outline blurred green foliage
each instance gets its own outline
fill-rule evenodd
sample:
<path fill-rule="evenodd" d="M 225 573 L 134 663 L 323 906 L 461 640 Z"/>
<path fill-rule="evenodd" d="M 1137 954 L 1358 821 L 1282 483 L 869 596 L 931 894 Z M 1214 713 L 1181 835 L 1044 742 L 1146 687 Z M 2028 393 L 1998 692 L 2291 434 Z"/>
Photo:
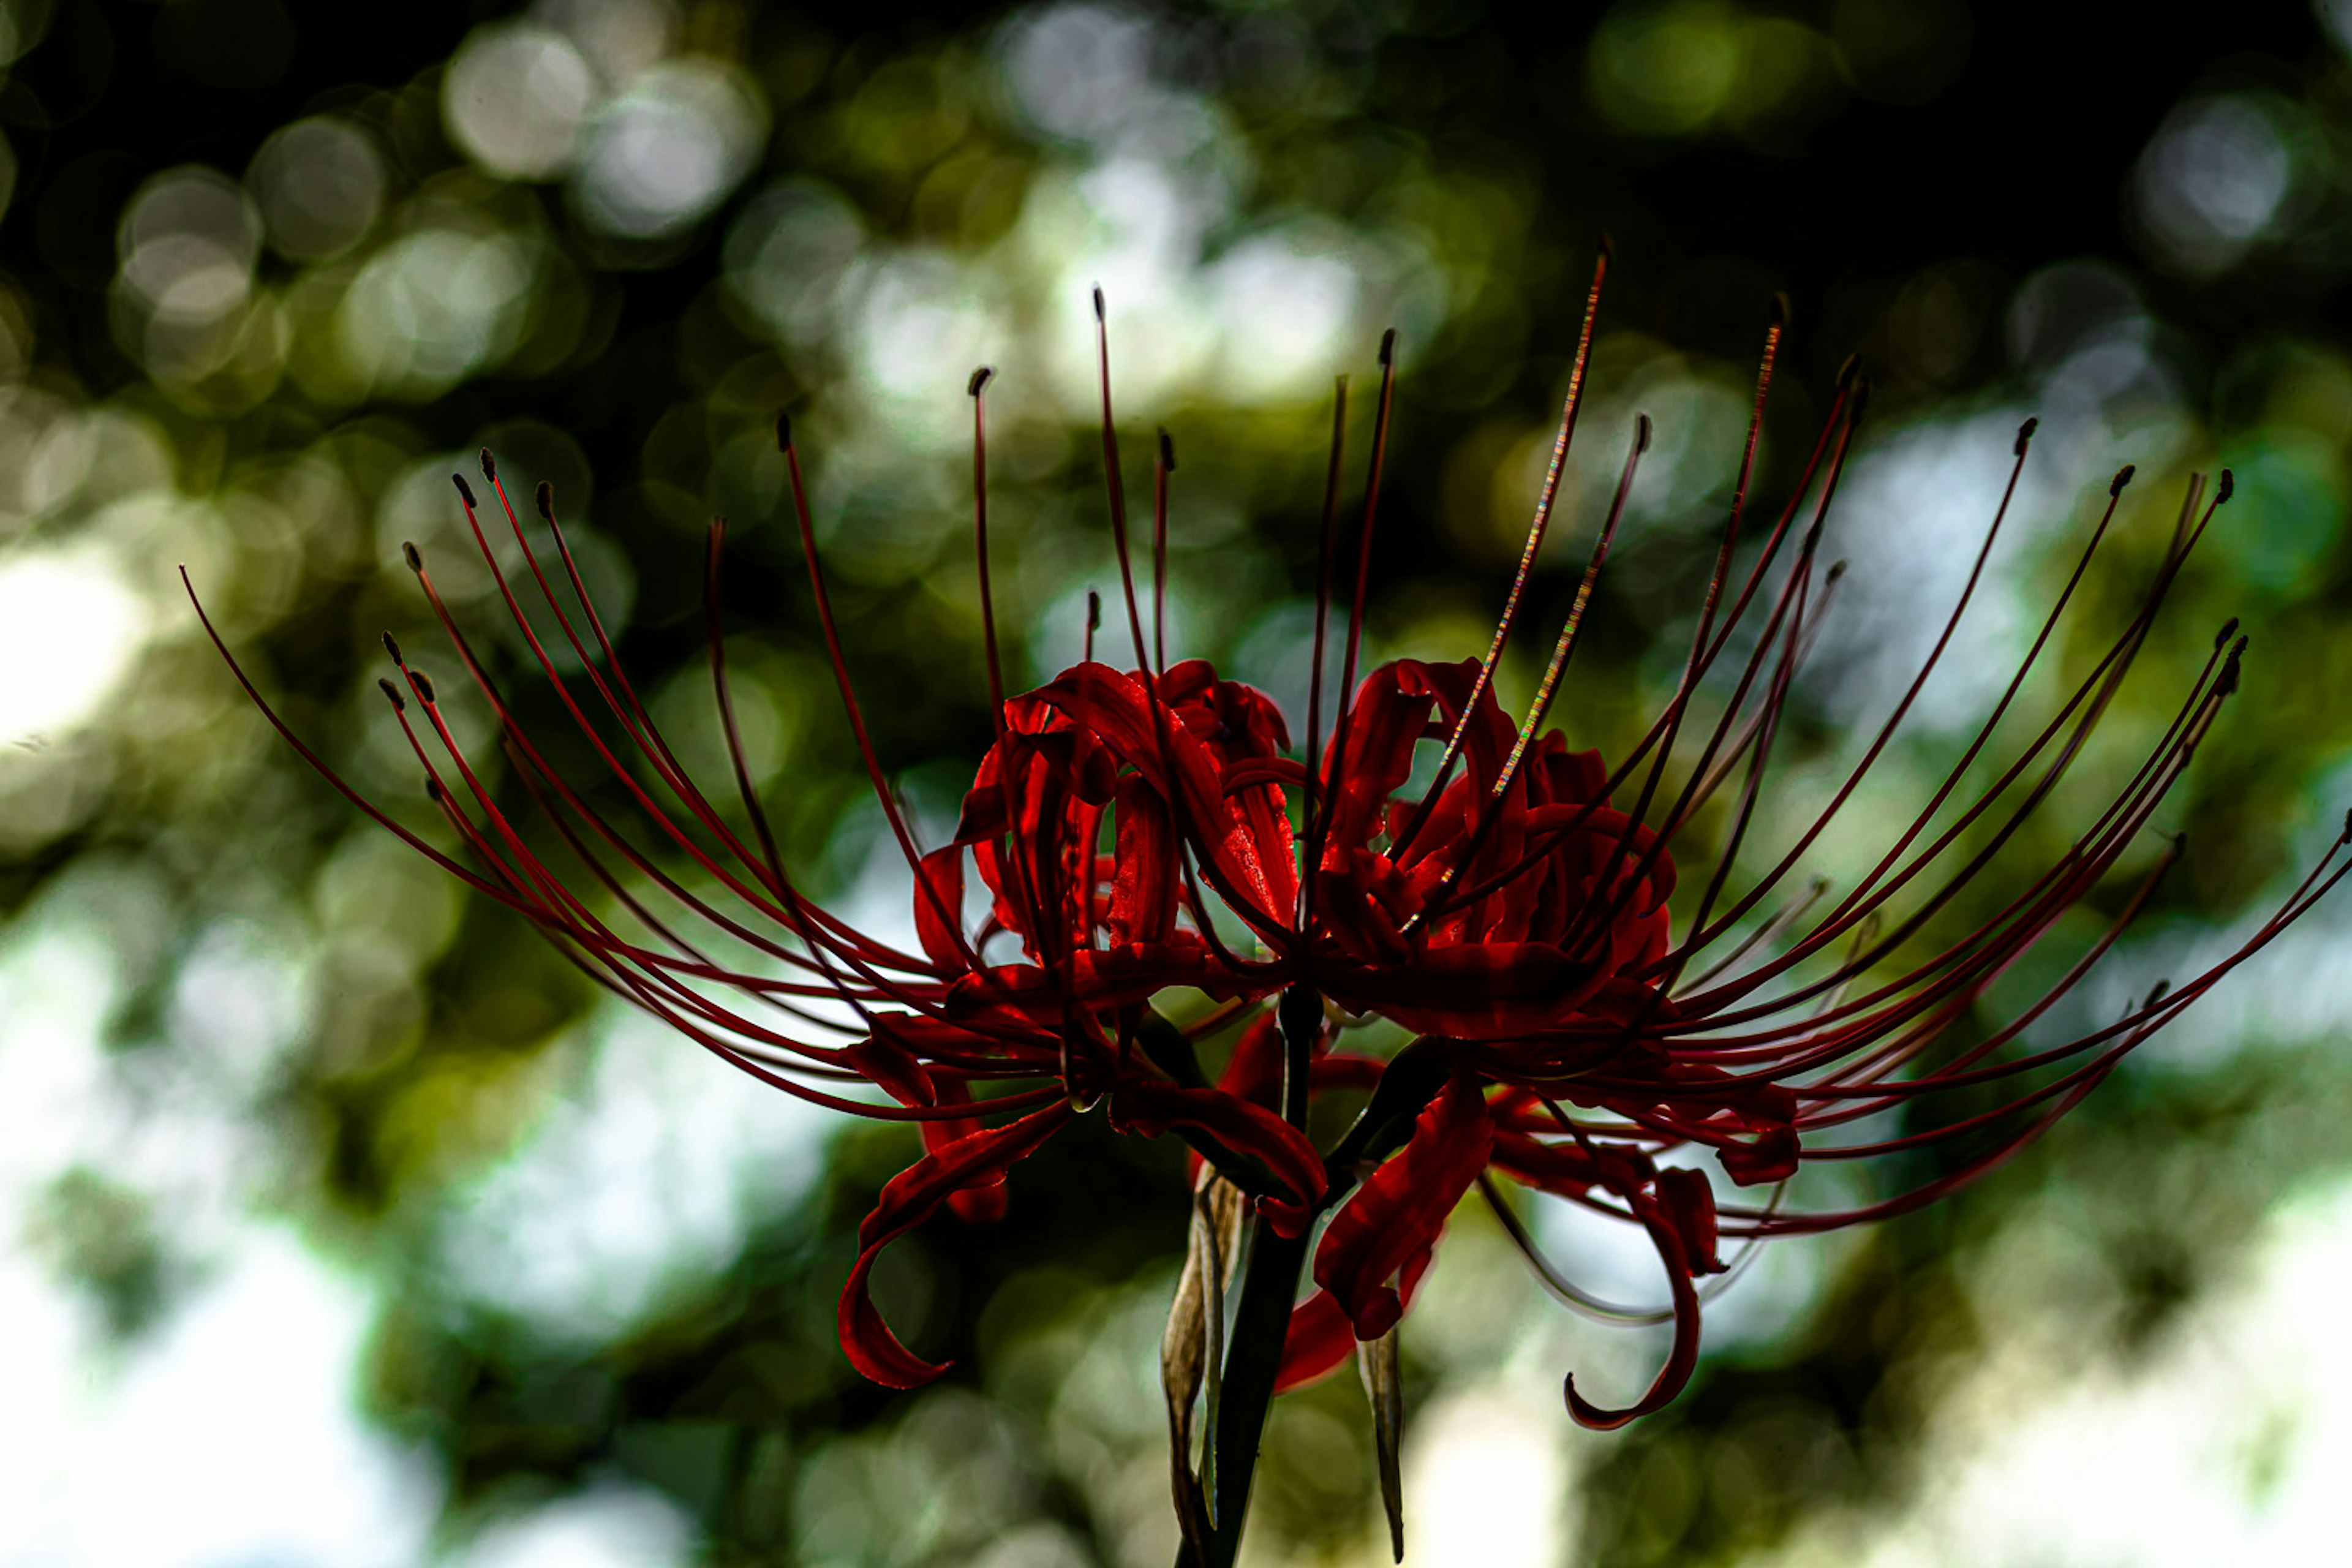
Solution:
<path fill-rule="evenodd" d="M 915 1147 L 897 1130 L 839 1131 L 610 1020 L 559 957 L 361 821 L 278 746 L 187 611 L 173 564 L 293 726 L 420 831 L 438 828 L 373 688 L 383 630 L 454 676 L 397 547 L 414 539 L 496 672 L 575 778 L 587 748 L 562 737 L 446 486 L 493 447 L 519 489 L 545 479 L 625 658 L 691 768 L 724 765 L 701 661 L 701 529 L 734 521 L 724 591 L 751 763 L 787 852 L 817 892 L 894 920 L 866 854 L 877 837 L 816 630 L 769 428 L 780 408 L 803 431 L 844 637 L 887 766 L 918 815 L 947 822 L 984 741 L 965 372 L 992 363 L 997 605 L 1013 669 L 1048 675 L 1076 654 L 1087 587 L 1115 582 L 1094 446 L 1087 288 L 1108 290 L 1122 435 L 1164 425 L 1181 455 L 1170 545 L 1174 643 L 1301 706 L 1328 381 L 1402 331 L 1403 373 L 1368 635 L 1380 653 L 1459 658 L 1481 648 L 1548 453 L 1591 258 L 1613 236 L 1615 263 L 1558 544 L 1535 579 L 1556 616 L 1635 407 L 1659 422 L 1653 476 L 1594 611 L 1594 638 L 1562 710 L 1574 742 L 1614 751 L 1672 682 L 1776 289 L 1794 301 L 1760 490 L 1777 505 L 1807 452 L 1832 374 L 1858 351 L 1877 379 L 1867 451 L 1832 547 L 1854 552 L 1850 636 L 1795 709 L 1782 800 L 1822 799 L 1892 669 L 1955 589 L 2027 408 L 2045 418 L 2041 456 L 1969 663 L 2020 649 L 2110 474 L 2142 466 L 2110 559 L 2056 652 L 2078 679 L 2159 558 L 2179 485 L 2192 468 L 2232 467 L 2240 494 L 2189 574 L 2086 782 L 2089 803 L 2227 615 L 2247 618 L 2252 692 L 2167 811 L 2192 849 L 2135 962 L 2210 950 L 2305 860 L 2352 746 L 2346 524 L 2352 99 L 2340 15 L 2241 7 L 2191 28 L 1919 0 L 1633 0 L 1538 19 L 1435 1 L 1006 8 L 548 0 L 403 7 L 396 18 L 289 8 L 274 0 L 12 0 L 0 9 L 0 992 L 6 1242 L 93 1316 L 89 1353 L 131 1355 L 246 1228 L 285 1221 L 367 1284 L 362 1400 L 435 1476 L 418 1528 L 435 1551 L 550 1500 L 625 1482 L 667 1498 L 712 1563 L 1148 1563 L 1172 1546 L 1152 1349 L 1182 1245 L 1180 1163 L 1094 1128 L 1021 1167 L 1011 1219 L 987 1231 L 948 1219 L 893 1253 L 876 1290 L 918 1348 L 960 1365 L 946 1385 L 891 1395 L 861 1384 L 832 1346 L 856 1218 Z M 1574 1439 L 1543 1539 L 1602 1564 L 1743 1561 L 1836 1509 L 1901 1506 L 1934 1450 L 1942 1401 L 1988 1338 L 2062 1316 L 2070 1353 L 2130 1357 L 2226 1274 L 2278 1194 L 2337 1166 L 2341 985 L 2302 947 L 2308 999 L 2274 977 L 2178 1050 L 2115 1081 L 2043 1147 L 1947 1208 L 1806 1256 L 1778 1321 L 1719 1348 L 1692 1398 L 1608 1440 Z M 1490 1224 L 1467 1211 L 1405 1339 L 1409 1410 L 1556 1381 L 1573 1354 Z M 1342 1378 L 1276 1411 L 1258 1528 L 1260 1561 L 1370 1561 L 1376 1504 L 1360 1397 Z M 1853 858 L 1942 772 L 1980 703 L 1929 720 L 1854 813 Z M 86 1072 L 41 1078 L 24 1066 L 71 991 L 95 1042 Z M 503 780 L 478 706 L 456 708 L 488 778 Z M 1515 650 L 1507 699 L 1533 685 L 1534 653 Z"/>

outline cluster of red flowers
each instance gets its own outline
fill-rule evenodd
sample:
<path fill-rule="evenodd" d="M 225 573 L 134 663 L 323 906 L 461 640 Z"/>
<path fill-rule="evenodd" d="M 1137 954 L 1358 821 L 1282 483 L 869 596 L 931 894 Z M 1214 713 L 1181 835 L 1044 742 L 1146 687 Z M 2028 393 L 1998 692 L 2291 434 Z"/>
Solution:
<path fill-rule="evenodd" d="M 1549 521 L 1585 383 L 1580 349 L 1544 491 L 1499 626 L 1483 659 L 1390 662 L 1359 677 L 1363 589 L 1395 373 L 1388 345 L 1345 637 L 1332 636 L 1345 388 L 1335 426 L 1311 693 L 1337 647 L 1346 702 L 1329 728 L 1311 701 L 1302 749 L 1264 693 L 1149 649 L 1129 556 L 1104 349 L 1102 438 L 1134 665 L 1086 661 L 1024 696 L 1003 693 L 987 584 L 984 372 L 973 377 L 976 525 L 996 727 L 950 844 L 924 854 L 883 777 L 837 638 L 795 447 L 780 433 L 815 602 L 852 728 L 914 882 L 919 952 L 899 951 L 816 907 L 783 868 L 737 745 L 737 805 L 722 809 L 682 768 L 617 659 L 541 485 L 541 542 L 516 514 L 487 451 L 481 462 L 530 581 L 503 571 L 466 479 L 456 483 L 482 555 L 554 695 L 656 836 L 652 850 L 590 806 L 531 740 L 412 550 L 408 557 L 460 661 L 501 726 L 511 772 L 580 869 L 551 866 L 454 738 L 431 681 L 401 656 L 384 689 L 467 864 L 422 840 L 340 783 L 365 811 L 471 887 L 527 917 L 600 984 L 768 1085 L 850 1113 L 917 1122 L 927 1152 L 884 1188 L 840 1303 L 842 1344 L 866 1376 L 908 1387 L 940 1372 L 900 1345 L 868 1300 L 877 1254 L 944 1205 L 972 1221 L 1002 1214 L 1008 1168 L 1097 1107 L 1123 1133 L 1182 1136 L 1280 1237 L 1300 1238 L 1327 1215 L 1278 1373 L 1291 1385 L 1391 1330 L 1457 1202 L 1480 1186 L 1556 1294 L 1591 1302 L 1535 1250 L 1494 1175 L 1639 1226 L 1671 1283 L 1672 1352 L 1648 1392 L 1612 1410 L 1566 1389 L 1578 1420 L 1607 1427 L 1661 1406 L 1686 1383 L 1697 1353 L 1701 1279 L 1725 1271 L 1724 1247 L 1903 1212 L 1952 1190 L 2016 1151 L 2346 874 L 2336 847 L 2237 952 L 2102 1027 L 2026 1051 L 2016 1042 L 2082 981 L 2147 900 L 2172 850 L 2122 900 L 2113 925 L 2032 1005 L 2002 1023 L 1980 1017 L 1982 999 L 2129 850 L 2237 686 L 2244 640 L 2226 626 L 2172 719 L 2114 802 L 1989 921 L 1958 938 L 1929 940 L 1929 927 L 2045 801 L 2116 692 L 2181 564 L 2231 487 L 2192 481 L 2171 546 L 2139 608 L 2044 725 L 1987 784 L 1964 788 L 2083 580 L 2131 475 L 2126 468 L 2040 636 L 1948 778 L 1842 898 L 1780 890 L 1895 734 L 1977 586 L 1973 575 L 1928 658 L 1842 787 L 1762 876 L 1731 892 L 1790 692 L 1838 579 L 1816 553 L 1865 397 L 1843 377 L 1800 483 L 1742 573 L 1733 572 L 1780 327 L 1770 331 L 1738 488 L 1681 679 L 1643 737 L 1614 765 L 1542 730 L 1649 437 L 1643 420 L 1533 707 L 1515 724 L 1492 686 Z M 1957 1150 L 1923 1184 L 1844 1213 L 1793 1213 L 1778 1194 L 1803 1161 L 1866 1159 L 1934 1143 Z M 1676 843 L 1727 787 L 1727 826 L 1699 892 L 1675 906 Z M 1329 1095 L 1365 1106 L 1341 1144 L 1319 1151 L 1305 1131 L 1312 1102 Z M 730 743 L 736 733 L 718 626 L 722 524 L 712 527 L 710 668 Z M 1346 1048 L 1352 1024 L 1388 1018 L 1414 1038 L 1391 1056 Z M 1153 1005 L 1179 987 L 1214 1005 L 1180 1026 Z M 1215 1082 L 1200 1068 L 1196 1043 L 1240 1032 Z M 1173 452 L 1162 437 L 1154 484 L 1162 544 Z M 985 916 L 967 921 L 967 868 L 985 887 Z M 542 640 L 560 637 L 584 673 L 566 677 Z M 1719 1198 L 1706 1164 L 1758 1201 Z M 1933 1099 L 1957 1092 L 1969 1109 L 1938 1118 Z"/>

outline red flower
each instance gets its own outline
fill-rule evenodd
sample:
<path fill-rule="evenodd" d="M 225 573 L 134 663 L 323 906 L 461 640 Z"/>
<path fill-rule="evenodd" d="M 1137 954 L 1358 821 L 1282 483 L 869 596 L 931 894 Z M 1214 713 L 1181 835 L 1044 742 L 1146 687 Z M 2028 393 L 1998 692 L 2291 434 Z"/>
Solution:
<path fill-rule="evenodd" d="M 1494 1176 L 1640 1226 L 1669 1281 L 1675 1346 L 1649 1392 L 1616 1409 L 1566 1390 L 1579 1421 L 1612 1426 L 1672 1399 L 1696 1364 L 1702 1279 L 1725 1270 L 1719 1248 L 1885 1215 L 1932 1201 L 2004 1160 L 2345 876 L 2336 846 L 2239 952 L 2104 1026 L 2028 1050 L 2016 1043 L 2105 956 L 2176 853 L 2167 848 L 2105 935 L 2035 1003 L 2004 1023 L 1983 1016 L 1986 993 L 2125 858 L 2238 685 L 2244 643 L 2229 626 L 2136 774 L 2055 863 L 2024 879 L 1993 919 L 1956 938 L 1935 923 L 2048 799 L 2132 665 L 2185 559 L 2231 487 L 2192 481 L 2179 535 L 2129 623 L 1990 787 L 1966 788 L 2083 579 L 2131 475 L 2126 468 L 2042 633 L 1951 775 L 1825 913 L 1780 892 L 1889 743 L 1947 647 L 1976 581 L 1852 775 L 1768 871 L 1735 889 L 1735 867 L 1761 808 L 1787 700 L 1839 576 L 1816 555 L 1864 395 L 1842 379 L 1801 482 L 1743 574 L 1732 570 L 1780 327 L 1769 338 L 1739 482 L 1681 679 L 1643 737 L 1614 766 L 1543 730 L 1649 437 L 1644 418 L 1535 703 L 1516 723 L 1497 705 L 1491 677 L 1520 616 L 1582 394 L 1580 354 L 1548 483 L 1495 638 L 1482 659 L 1386 664 L 1357 679 L 1365 579 L 1394 374 L 1388 348 L 1340 683 L 1351 696 L 1327 740 L 1312 706 L 1301 760 L 1273 702 L 1197 660 L 1170 664 L 1145 646 L 1104 380 L 1104 453 L 1133 667 L 1086 661 L 1024 697 L 1002 693 L 989 601 L 981 374 L 974 377 L 976 530 L 996 730 L 948 846 L 922 854 L 887 784 L 841 654 L 790 428 L 780 430 L 813 591 L 845 705 L 880 805 L 913 877 L 919 952 L 901 952 L 814 906 L 782 868 L 738 746 L 736 806 L 723 809 L 688 777 L 622 668 L 581 584 L 544 485 L 537 545 L 482 460 L 531 581 L 502 576 L 464 478 L 456 484 L 482 554 L 551 689 L 662 849 L 659 857 L 588 806 L 519 723 L 411 549 L 409 563 L 508 744 L 514 771 L 593 886 L 548 863 L 456 743 L 431 681 L 391 648 L 403 682 L 383 686 L 468 866 L 413 836 L 337 779 L 362 810 L 479 891 L 522 913 L 600 984 L 765 1083 L 847 1112 L 920 1124 L 926 1153 L 882 1193 L 841 1302 L 841 1337 L 860 1372 L 901 1387 L 938 1374 L 889 1334 L 865 1293 L 877 1250 L 945 1205 L 970 1220 L 1001 1214 L 1007 1169 L 1086 1110 L 1140 1137 L 1174 1131 L 1251 1196 L 1274 1235 L 1297 1240 L 1328 1213 L 1276 1375 L 1289 1386 L 1397 1323 L 1457 1201 L 1478 1185 L 1559 1294 L 1580 1296 L 1528 1243 Z M 1948 1142 L 1942 1173 L 1859 1210 L 1795 1214 L 1772 1199 L 1718 1204 L 1706 1163 L 1736 1188 L 1779 1187 L 1806 1161 L 1863 1158 Z M 1729 830 L 1676 911 L 1676 849 L 1707 802 L 1729 788 Z M 1341 1144 L 1318 1152 L 1303 1131 L 1317 1096 L 1370 1097 Z M 1349 1022 L 1388 1017 L 1417 1037 L 1393 1058 L 1336 1048 Z M 1322 691 L 1340 465 L 1335 444 L 1311 692 Z M 713 524 L 709 559 L 711 674 L 733 745 L 717 604 L 724 525 Z M 1152 1009 L 1180 985 L 1221 1004 L 1181 1029 Z M 1193 1046 L 1243 1026 L 1219 1083 L 1202 1078 Z M 718 963 L 685 928 L 698 923 L 760 958 L 756 968 Z M 1173 454 L 1163 437 L 1155 474 L 1161 542 Z M 1731 692 L 1706 723 L 1696 697 L 1718 670 Z M 586 673 L 565 677 L 541 637 L 560 635 Z M 987 890 L 987 917 L 964 922 L 967 871 Z M 563 611 L 550 573 L 566 578 L 586 616 Z M 1899 1136 L 1867 1131 L 1885 1110 L 1905 1115 Z"/>

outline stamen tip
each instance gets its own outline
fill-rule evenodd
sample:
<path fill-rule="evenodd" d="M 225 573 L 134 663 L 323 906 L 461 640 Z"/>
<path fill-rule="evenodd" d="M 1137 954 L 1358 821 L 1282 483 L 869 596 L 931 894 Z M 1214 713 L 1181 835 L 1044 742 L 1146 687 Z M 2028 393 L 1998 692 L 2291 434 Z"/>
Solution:
<path fill-rule="evenodd" d="M 1653 435 L 1653 423 L 1650 416 L 1644 412 L 1636 412 L 1635 450 L 1637 454 L 1646 453 L 1651 446 Z"/>
<path fill-rule="evenodd" d="M 2228 697 L 2239 689 L 2242 679 L 2242 658 L 2248 644 L 2248 638 L 2242 636 L 2231 648 L 2215 680 L 2213 692 L 2216 697 Z"/>
<path fill-rule="evenodd" d="M 1091 588 L 1087 593 L 1087 629 L 1091 632 L 1099 630 L 1102 621 L 1100 595 Z"/>
<path fill-rule="evenodd" d="M 2352 843 L 2352 809 L 2347 809 L 2346 816 L 2344 831 L 2342 836 L 2339 839 L 2338 844 Z"/>
<path fill-rule="evenodd" d="M 464 504 L 469 510 L 477 505 L 476 498 L 464 476 L 459 473 L 452 473 L 452 479 Z"/>
<path fill-rule="evenodd" d="M 2111 497 L 2119 497 L 2125 488 L 2130 483 L 2136 473 L 2136 465 L 2127 462 L 2118 469 L 2111 484 L 2110 490 Z"/>
<path fill-rule="evenodd" d="M 781 411 L 775 416 L 775 426 L 777 447 L 780 452 L 790 452 L 793 447 L 793 433 L 792 421 L 789 413 Z"/>
<path fill-rule="evenodd" d="M 1177 468 L 1171 435 L 1162 426 L 1158 432 L 1160 460 L 1163 469 L 1171 472 Z"/>
<path fill-rule="evenodd" d="M 1784 291 L 1776 291 L 1773 297 L 1769 326 L 1777 331 L 1785 329 L 1790 321 L 1792 309 L 1789 295 Z"/>
<path fill-rule="evenodd" d="M 2216 635 L 2212 646 L 2215 652 L 2220 652 L 2236 632 L 2240 625 L 2240 618 L 2232 616 L 2224 623 Z"/>
<path fill-rule="evenodd" d="M 1598 261 L 1604 266 L 1613 262 L 1615 247 L 1613 237 L 1609 232 L 1603 230 L 1599 237 L 1598 245 Z"/>
<path fill-rule="evenodd" d="M 386 678 L 379 678 L 378 685 L 396 713 L 404 711 L 405 702 L 394 684 Z"/>
<path fill-rule="evenodd" d="M 1850 388 L 1854 383 L 1859 374 L 1861 367 L 1861 357 L 1857 352 L 1849 354 L 1841 365 L 1835 379 L 1835 390 L 1842 392 Z"/>
<path fill-rule="evenodd" d="M 967 395 L 977 398 L 995 374 L 992 366 L 983 365 L 972 370 L 968 382 Z"/>
<path fill-rule="evenodd" d="M 2160 978 L 2150 990 L 2143 1005 L 2143 1009 L 2152 1008 L 2158 1005 L 2168 992 L 2170 988 L 2170 982 L 2168 978 Z"/>
<path fill-rule="evenodd" d="M 421 574 L 424 569 L 421 553 L 417 546 L 412 542 L 404 541 L 401 547 L 405 565 L 414 573 Z"/>
<path fill-rule="evenodd" d="M 497 479 L 497 470 L 495 459 L 489 448 L 484 446 L 479 452 L 479 465 L 487 481 L 496 484 Z"/>
<path fill-rule="evenodd" d="M 381 634 L 382 644 L 390 658 L 396 667 L 405 668 L 402 651 L 393 634 L 386 630 Z"/>
<path fill-rule="evenodd" d="M 2231 497 L 2234 488 L 2234 477 L 2231 470 L 2226 468 L 2221 470 L 2215 496 L 2214 504 L 2218 505 L 2228 501 Z"/>
<path fill-rule="evenodd" d="M 1397 333 L 1396 328 L 1391 327 L 1384 330 L 1379 353 L 1379 363 L 1384 370 L 1393 365 Z"/>
<path fill-rule="evenodd" d="M 1850 563 L 1843 558 L 1832 563 L 1826 573 L 1826 582 L 1833 584 L 1843 577 Z"/>
<path fill-rule="evenodd" d="M 1094 314 L 1098 324 L 1105 322 L 1107 314 L 1105 296 L 1101 286 L 1097 283 L 1092 287 L 1092 304 Z"/>
<path fill-rule="evenodd" d="M 2021 458 L 2026 455 L 2027 448 L 2038 426 L 2038 417 L 2030 416 L 2020 426 L 2014 448 L 2014 454 Z"/>
<path fill-rule="evenodd" d="M 437 805 L 443 801 L 446 793 L 438 779 L 428 773 L 424 778 L 425 795 Z"/>
<path fill-rule="evenodd" d="M 435 687 L 429 677 L 420 670 L 409 669 L 407 673 L 421 700 L 428 706 L 433 705 L 436 700 Z"/>
<path fill-rule="evenodd" d="M 543 520 L 552 525 L 554 521 L 551 481 L 542 480 L 537 486 L 534 492 L 537 510 Z"/>

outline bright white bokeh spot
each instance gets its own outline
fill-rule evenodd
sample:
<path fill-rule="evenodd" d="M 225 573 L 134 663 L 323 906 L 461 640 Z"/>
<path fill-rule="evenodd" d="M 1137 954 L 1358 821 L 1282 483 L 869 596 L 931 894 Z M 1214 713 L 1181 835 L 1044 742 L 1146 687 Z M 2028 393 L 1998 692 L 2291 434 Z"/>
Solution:
<path fill-rule="evenodd" d="M 1064 5 L 1024 15 L 1009 26 L 1003 44 L 1004 68 L 1021 110 L 1034 125 L 1054 134 L 1075 139 L 1105 138 L 1143 106 L 1149 93 L 1151 28 L 1141 17 L 1091 5 Z"/>
<path fill-rule="evenodd" d="M 455 1561 L 457 1568 L 671 1568 L 694 1559 L 697 1534 L 679 1510 L 653 1491 L 641 1488 L 608 1486 L 546 1504 L 521 1517 L 499 1522 L 477 1538 Z"/>
<path fill-rule="evenodd" d="M 585 135 L 574 184 L 583 213 L 594 226 L 625 238 L 651 238 L 670 233 L 707 215 L 732 190 L 754 166 L 768 128 L 765 108 L 748 83 L 713 61 L 686 59 L 652 68 L 601 110 Z"/>
<path fill-rule="evenodd" d="M 455 143 L 486 171 L 509 178 L 543 179 L 561 174 L 571 163 L 581 132 L 600 94 L 595 74 L 574 44 L 559 31 L 529 23 L 502 23 L 476 28 L 449 62 L 444 78 L 442 108 L 445 123 Z"/>
<path fill-rule="evenodd" d="M 2273 233 L 2294 184 L 2294 160 L 2281 110 L 2262 98 L 2229 96 L 2183 105 L 2165 121 L 2143 154 L 2131 186 L 2137 213 L 2151 239 L 2168 260 L 2195 274 L 2219 271 L 2235 263 L 2252 245 Z"/>
<path fill-rule="evenodd" d="M 197 325 L 220 320 L 243 305 L 250 289 L 252 269 L 260 240 L 260 224 L 241 187 L 212 169 L 192 165 L 154 176 L 128 203 L 118 233 L 121 286 L 145 309 L 175 324 Z"/>
<path fill-rule="evenodd" d="M 247 177 L 258 201 L 272 246 L 299 261 L 333 257 L 365 237 L 381 210 L 387 183 L 383 160 L 373 139 L 363 130 L 338 117 L 321 116 L 298 121 L 271 135 L 257 154 Z"/>
<path fill-rule="evenodd" d="M 1444 1400 L 1418 1416 L 1409 1430 L 1403 1458 L 1404 1506 L 1409 1559 L 1418 1568 L 1552 1568 L 1568 1559 L 1565 1523 L 1570 1472 L 1561 1439 L 1563 1420 L 1549 1403 L 1540 1411 L 1496 1393 L 1475 1391 Z"/>
<path fill-rule="evenodd" d="M 1244 403 L 1264 402 L 1327 391 L 1332 366 L 1350 358 L 1346 336 L 1353 322 L 1361 286 L 1353 267 L 1331 249 L 1312 247 L 1305 237 L 1273 233 L 1252 237 L 1233 247 L 1209 271 L 1207 283 L 1224 340 L 1219 370 L 1221 391 Z"/>
<path fill-rule="evenodd" d="M 147 605 L 103 555 L 87 551 L 27 553 L 0 562 L 0 744 L 33 746 L 86 724 L 131 667 L 148 634 L 150 616 Z"/>
<path fill-rule="evenodd" d="M 344 357 L 355 374 L 385 395 L 429 398 L 511 352 L 530 295 L 534 268 L 520 242 L 505 234 L 470 235 L 438 226 L 412 233 L 373 255 L 345 296 L 338 313 L 339 338 Z"/>

